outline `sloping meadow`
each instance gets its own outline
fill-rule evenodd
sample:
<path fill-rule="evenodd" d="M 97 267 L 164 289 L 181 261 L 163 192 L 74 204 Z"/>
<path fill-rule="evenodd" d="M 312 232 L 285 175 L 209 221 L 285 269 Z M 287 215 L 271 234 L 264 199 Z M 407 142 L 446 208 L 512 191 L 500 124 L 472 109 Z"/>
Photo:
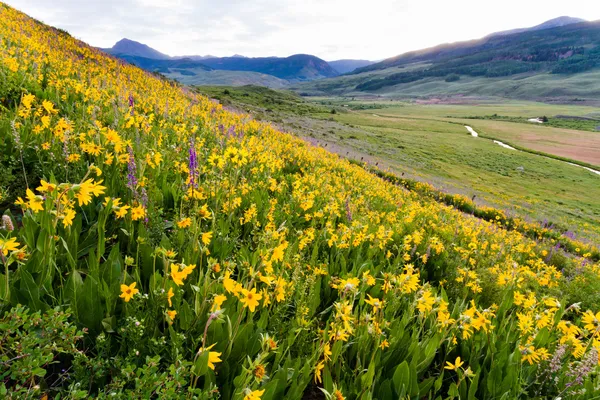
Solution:
<path fill-rule="evenodd" d="M 224 111 L 221 106 L 174 83 L 134 68 L 0 3 L 0 159 L 6 174 L 0 180 L 4 216 L 0 225 L 0 300 L 3 311 L 0 356 L 1 392 L 8 396 L 62 395 L 67 397 L 300 399 L 324 396 L 335 399 L 470 398 L 592 397 L 598 389 L 599 314 L 592 312 L 597 299 L 576 289 L 594 289 L 599 267 L 578 259 L 565 260 L 558 269 L 546 249 L 530 239 L 403 190 L 334 155 L 245 116 Z M 60 335 L 54 345 L 34 342 L 45 335 Z M 13 338 L 26 337 L 33 341 L 26 349 Z M 60 327 L 39 336 L 40 325 Z M 33 348 L 50 349 L 39 358 Z"/>

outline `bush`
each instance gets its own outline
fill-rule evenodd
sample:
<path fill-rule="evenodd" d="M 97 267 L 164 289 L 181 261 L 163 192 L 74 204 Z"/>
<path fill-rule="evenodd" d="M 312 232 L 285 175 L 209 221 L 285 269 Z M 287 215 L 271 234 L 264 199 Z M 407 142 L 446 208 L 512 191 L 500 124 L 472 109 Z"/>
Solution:
<path fill-rule="evenodd" d="M 446 76 L 445 81 L 446 82 L 454 82 L 460 80 L 460 75 L 454 73 Z"/>
<path fill-rule="evenodd" d="M 0 374 L 5 380 L 0 386 L 0 394 L 5 396 L 9 393 L 9 398 L 31 398 L 42 393 L 56 393 L 65 389 L 64 385 L 69 376 L 68 372 L 71 368 L 75 359 L 85 357 L 79 349 L 82 345 L 84 333 L 74 325 L 69 311 L 62 311 L 58 308 L 49 310 L 45 313 L 31 311 L 25 307 L 20 305 L 6 312 L 0 321 Z"/>

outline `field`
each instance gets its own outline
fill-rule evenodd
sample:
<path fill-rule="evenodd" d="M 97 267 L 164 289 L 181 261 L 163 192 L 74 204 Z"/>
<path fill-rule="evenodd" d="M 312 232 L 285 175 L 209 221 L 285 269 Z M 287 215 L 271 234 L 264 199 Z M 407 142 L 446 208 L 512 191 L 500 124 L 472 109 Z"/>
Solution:
<path fill-rule="evenodd" d="M 553 106 L 517 103 L 513 104 L 447 106 L 443 105 L 400 105 L 379 110 L 359 110 L 334 115 L 334 120 L 353 129 L 345 134 L 344 128 L 318 138 L 356 149 L 365 149 L 370 156 L 382 161 L 393 171 L 408 174 L 452 192 L 462 193 L 470 197 L 474 195 L 486 204 L 540 221 L 552 221 L 568 227 L 574 232 L 598 240 L 598 227 L 600 223 L 600 203 L 596 200 L 600 194 L 599 176 L 581 168 L 537 155 L 505 149 L 482 137 L 493 138 L 509 144 L 555 156 L 566 157 L 571 162 L 580 162 L 591 167 L 600 166 L 600 133 L 562 129 L 535 124 L 459 118 L 465 115 L 511 115 L 531 118 L 540 115 L 585 115 L 598 109 L 583 107 Z M 479 138 L 470 137 L 464 125 L 472 126 L 479 134 Z"/>
<path fill-rule="evenodd" d="M 329 400 L 424 398 L 466 399 L 595 398 L 600 389 L 600 252 L 592 246 L 534 221 L 545 213 L 581 228 L 581 235 L 593 236 L 597 220 L 598 177 L 581 168 L 525 152 L 509 153 L 486 138 L 471 138 L 459 120 L 398 103 L 385 104 L 324 99 L 312 104 L 290 93 L 258 88 L 191 88 L 133 67 L 0 3 L 0 322 L 0 397 L 11 399 L 158 398 L 162 399 Z M 533 219 L 526 224 L 459 195 L 443 203 L 430 185 L 405 182 L 402 173 L 495 202 Z M 371 165 L 360 162 L 360 157 L 370 157 Z M 202 94 L 220 98 L 224 106 Z"/>

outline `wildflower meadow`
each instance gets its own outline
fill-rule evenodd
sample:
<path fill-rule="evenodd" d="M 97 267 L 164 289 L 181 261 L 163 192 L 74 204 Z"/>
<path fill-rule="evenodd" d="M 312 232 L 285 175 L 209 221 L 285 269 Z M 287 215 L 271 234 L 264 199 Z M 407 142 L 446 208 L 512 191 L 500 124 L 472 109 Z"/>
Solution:
<path fill-rule="evenodd" d="M 570 254 L 493 218 L 483 219 L 390 182 L 357 165 L 248 116 L 231 112 L 181 85 L 131 66 L 0 3 L 0 238 L 0 397 L 14 399 L 160 398 L 169 399 L 440 399 L 597 398 L 599 392 L 600 306 L 600 264 L 586 255 Z"/>

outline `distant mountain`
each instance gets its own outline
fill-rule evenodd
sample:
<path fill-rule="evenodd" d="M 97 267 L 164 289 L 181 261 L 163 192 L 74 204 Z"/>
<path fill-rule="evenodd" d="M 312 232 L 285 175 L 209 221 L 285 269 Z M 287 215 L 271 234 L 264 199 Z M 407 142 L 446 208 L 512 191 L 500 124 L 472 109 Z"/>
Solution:
<path fill-rule="evenodd" d="M 330 61 L 327 63 L 334 69 L 341 74 L 343 74 L 354 71 L 355 69 L 367 66 L 376 63 L 373 61 L 363 60 L 345 59 L 340 60 Z"/>
<path fill-rule="evenodd" d="M 251 71 L 271 75 L 283 79 L 294 81 L 305 81 L 336 76 L 340 74 L 335 70 L 325 61 L 312 55 L 298 54 L 286 58 L 272 57 L 253 58 L 235 57 L 230 57 L 209 59 L 202 61 L 211 68 L 218 70 L 243 71 Z"/>
<path fill-rule="evenodd" d="M 562 16 L 547 21 L 541 24 L 528 28 L 521 28 L 493 33 L 487 36 L 489 37 L 496 36 L 502 36 L 525 32 L 530 31 L 534 31 L 547 29 L 559 27 L 579 23 L 587 21 L 580 18 L 575 18 L 567 16 Z"/>
<path fill-rule="evenodd" d="M 125 38 L 116 43 L 112 48 L 102 50 L 109 53 L 113 55 L 121 55 L 119 54 L 142 57 L 150 59 L 169 59 L 169 56 L 158 51 L 144 44 Z"/>
<path fill-rule="evenodd" d="M 199 70 L 206 71 L 213 69 L 218 70 L 248 72 L 254 72 L 273 76 L 280 79 L 274 81 L 278 85 L 283 81 L 299 82 L 336 76 L 340 74 L 325 61 L 312 55 L 300 54 L 284 58 L 273 57 L 250 58 L 240 55 L 220 58 L 212 56 L 179 56 L 173 57 L 159 52 L 144 44 L 127 39 L 122 39 L 111 48 L 102 50 L 147 70 L 167 74 L 176 72 L 175 76 L 194 76 Z M 253 83 L 257 80 L 264 81 L 264 77 L 250 76 L 239 74 L 235 78 L 243 77 L 240 81 Z M 205 78 L 213 76 L 218 77 L 220 82 L 229 78 L 223 79 L 224 74 L 203 74 Z"/>

